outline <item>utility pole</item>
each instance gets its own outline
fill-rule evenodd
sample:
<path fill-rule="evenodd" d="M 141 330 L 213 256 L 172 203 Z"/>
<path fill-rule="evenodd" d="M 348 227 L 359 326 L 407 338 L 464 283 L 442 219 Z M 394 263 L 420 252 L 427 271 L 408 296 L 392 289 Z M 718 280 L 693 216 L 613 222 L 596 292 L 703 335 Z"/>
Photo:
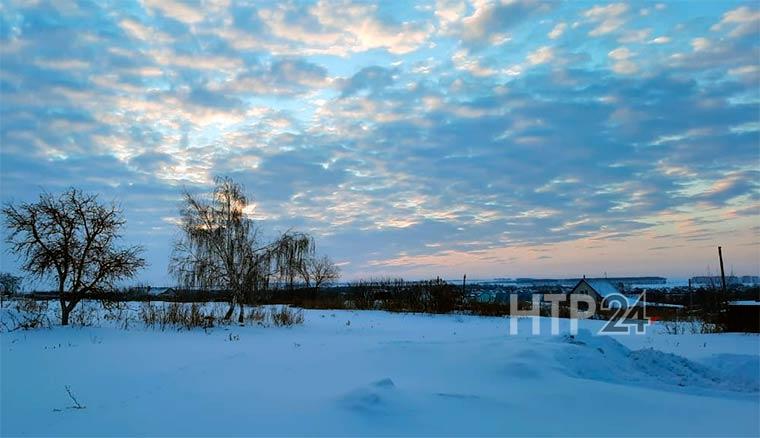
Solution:
<path fill-rule="evenodd" d="M 690 277 L 688 280 L 689 300 L 689 309 L 693 308 L 693 298 L 692 285 L 692 281 Z"/>
<path fill-rule="evenodd" d="M 463 297 L 466 296 L 466 275 L 465 273 L 463 277 L 462 288 L 462 293 Z"/>
<path fill-rule="evenodd" d="M 722 247 L 720 246 L 719 245 L 718 249 L 720 264 L 721 273 L 721 277 L 722 291 L 725 297 L 726 291 L 726 284 L 724 270 L 724 266 L 722 254 Z"/>

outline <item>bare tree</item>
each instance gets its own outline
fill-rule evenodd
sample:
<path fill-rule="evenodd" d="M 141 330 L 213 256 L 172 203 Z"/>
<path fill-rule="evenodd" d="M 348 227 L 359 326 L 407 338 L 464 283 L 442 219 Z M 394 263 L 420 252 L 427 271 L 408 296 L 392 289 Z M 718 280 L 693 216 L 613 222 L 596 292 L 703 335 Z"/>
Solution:
<path fill-rule="evenodd" d="M 228 292 L 230 307 L 224 319 L 230 319 L 237 304 L 240 308 L 239 322 L 243 320 L 243 305 L 248 299 L 250 294 L 256 295 L 262 288 L 267 287 L 273 274 L 285 279 L 292 279 L 295 268 L 314 246 L 312 240 L 307 234 L 287 232 L 268 244 L 262 243 L 260 228 L 245 212 L 248 200 L 241 185 L 228 178 L 216 178 L 214 191 L 208 196 L 195 196 L 185 191 L 184 206 L 181 211 L 181 223 L 182 235 L 175 245 L 170 264 L 170 271 L 185 287 L 220 288 Z"/>
<path fill-rule="evenodd" d="M 340 278 L 340 269 L 327 255 L 313 260 L 312 266 L 312 275 L 314 283 L 314 287 L 318 289 L 322 286 L 332 283 Z"/>
<path fill-rule="evenodd" d="M 57 285 L 61 308 L 61 325 L 68 325 L 70 313 L 82 299 L 95 292 L 113 289 L 119 280 L 130 278 L 146 264 L 140 256 L 142 248 L 138 246 L 120 248 L 115 245 L 121 236 L 120 232 L 125 223 L 120 209 L 114 204 L 105 205 L 98 202 L 97 195 L 87 194 L 73 188 L 56 197 L 47 193 L 41 194 L 38 203 L 6 204 L 2 210 L 9 233 L 7 240 L 11 251 L 23 261 L 22 269 L 37 278 L 53 278 Z"/>
<path fill-rule="evenodd" d="M 307 257 L 299 266 L 299 272 L 304 281 L 307 288 L 314 287 L 316 291 L 322 286 L 330 283 L 340 278 L 340 269 L 330 258 L 326 256 L 320 257 Z"/>
<path fill-rule="evenodd" d="M 287 232 L 278 239 L 276 245 L 278 249 L 274 252 L 275 258 L 276 271 L 280 280 L 286 283 L 291 291 L 294 289 L 294 283 L 296 278 L 300 273 L 302 267 L 306 261 L 313 257 L 314 247 L 313 239 L 307 234 L 296 232 Z"/>

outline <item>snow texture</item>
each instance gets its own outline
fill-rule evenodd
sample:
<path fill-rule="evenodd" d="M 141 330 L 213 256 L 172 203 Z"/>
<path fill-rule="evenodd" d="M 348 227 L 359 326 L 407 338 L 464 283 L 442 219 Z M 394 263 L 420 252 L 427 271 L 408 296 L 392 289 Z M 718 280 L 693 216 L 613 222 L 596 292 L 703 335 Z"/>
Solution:
<path fill-rule="evenodd" d="M 758 336 L 736 334 L 666 335 L 651 327 L 646 336 L 596 336 L 601 321 L 581 321 L 581 331 L 572 338 L 562 320 L 563 335 L 550 336 L 550 320 L 541 318 L 542 335 L 532 335 L 530 318 L 520 318 L 518 335 L 510 335 L 507 318 L 306 310 L 304 325 L 287 328 L 228 326 L 205 331 L 157 331 L 139 328 L 72 327 L 0 333 L 1 350 L 0 435 L 265 435 L 321 434 L 326 435 L 534 435 L 538 434 L 756 436 L 760 434 L 759 351 Z M 65 386 L 85 409 L 74 409 Z"/>

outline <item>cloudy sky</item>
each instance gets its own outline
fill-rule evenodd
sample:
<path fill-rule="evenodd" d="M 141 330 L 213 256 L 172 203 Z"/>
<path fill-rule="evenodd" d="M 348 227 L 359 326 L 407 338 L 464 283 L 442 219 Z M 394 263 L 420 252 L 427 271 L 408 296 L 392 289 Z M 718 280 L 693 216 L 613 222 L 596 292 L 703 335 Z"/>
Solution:
<path fill-rule="evenodd" d="M 294 228 L 314 233 L 320 250 L 339 262 L 347 279 L 371 275 L 501 277 L 654 274 L 679 277 L 717 272 L 716 245 L 723 245 L 727 267 L 739 274 L 758 274 L 760 262 L 760 10 L 755 2 L 709 2 L 619 3 L 506 1 L 350 2 L 120 1 L 7 1 L 0 3 L 0 179 L 2 202 L 32 200 L 43 188 L 55 193 L 73 185 L 121 202 L 128 220 L 125 241 L 144 245 L 150 266 L 140 280 L 157 284 L 170 283 L 166 268 L 183 186 L 193 192 L 208 190 L 215 175 L 228 175 L 243 183 L 256 201 L 251 213 L 273 232 Z M 14 257 L 2 254 L 2 270 L 14 270 Z"/>

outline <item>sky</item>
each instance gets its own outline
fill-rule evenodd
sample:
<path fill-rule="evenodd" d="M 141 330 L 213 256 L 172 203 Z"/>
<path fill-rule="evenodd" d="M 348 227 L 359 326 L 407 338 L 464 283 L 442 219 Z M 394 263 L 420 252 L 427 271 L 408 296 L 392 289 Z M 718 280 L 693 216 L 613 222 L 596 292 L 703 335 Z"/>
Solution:
<path fill-rule="evenodd" d="M 196 194 L 209 191 L 215 176 L 228 176 L 243 184 L 254 202 L 247 212 L 272 235 L 292 228 L 314 234 L 319 252 L 330 256 L 341 268 L 345 280 L 374 276 L 477 278 L 530 276 L 659 275 L 678 278 L 718 273 L 717 246 L 722 244 L 727 272 L 758 274 L 760 268 L 760 8 L 756 2 L 583 2 L 487 1 L 367 2 L 315 1 L 239 2 L 222 0 L 113 2 L 8 0 L 0 2 L 0 201 L 33 201 L 43 189 L 56 194 L 73 185 L 120 204 L 127 220 L 122 243 L 143 245 L 149 266 L 138 276 L 141 283 L 172 284 L 167 267 L 184 189 Z M 3 243 L 2 270 L 17 272 L 18 262 Z"/>

